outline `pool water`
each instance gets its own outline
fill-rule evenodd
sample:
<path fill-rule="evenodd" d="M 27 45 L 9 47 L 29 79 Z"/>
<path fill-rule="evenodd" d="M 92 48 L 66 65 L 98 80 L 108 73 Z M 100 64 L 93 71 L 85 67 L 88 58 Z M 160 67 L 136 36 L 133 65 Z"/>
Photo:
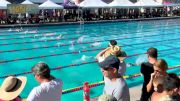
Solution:
<path fill-rule="evenodd" d="M 102 75 L 99 67 L 97 63 L 82 64 L 80 63 L 83 63 L 95 61 L 95 56 L 100 52 L 102 48 L 106 48 L 108 44 L 109 40 L 116 39 L 124 51 L 126 51 L 129 56 L 135 54 L 140 54 L 142 55 L 134 56 L 130 57 L 125 60 L 127 64 L 130 63 L 135 63 L 140 64 L 141 62 L 146 60 L 146 55 L 144 54 L 149 47 L 156 47 L 159 51 L 159 58 L 163 58 L 167 61 L 169 66 L 180 65 L 180 19 L 171 19 L 169 20 L 141 21 L 123 22 L 101 23 L 92 24 L 72 25 L 55 26 L 37 27 L 33 27 L 0 29 L 0 71 L 0 76 L 4 76 L 14 74 L 30 71 L 32 66 L 38 62 L 43 61 L 47 63 L 51 68 L 55 68 L 59 66 L 67 66 L 69 67 L 51 71 L 51 73 L 57 78 L 61 78 L 64 84 L 63 86 L 63 90 L 83 85 L 83 82 L 87 81 L 90 83 L 94 83 L 102 81 Z M 33 87 L 38 85 L 38 82 L 34 78 L 32 74 L 26 74 L 28 81 L 26 86 L 24 90 L 21 95 L 21 97 L 26 98 Z M 74 92 L 62 95 L 62 101 L 72 101 L 75 99 L 78 101 L 82 101 L 82 91 Z M 135 86 L 143 82 L 142 76 L 136 78 L 126 79 L 129 87 Z M 140 66 L 132 66 L 128 67 L 125 75 L 130 75 L 140 73 Z M 99 86 L 91 89 L 91 98 L 98 96 L 102 93 L 103 86 Z M 168 72 L 174 72 L 179 73 L 180 69 L 176 68 Z M 69 66 L 73 64 L 80 64 L 82 65 L 76 66 Z M 4 79 L 0 78 L 0 85 Z"/>

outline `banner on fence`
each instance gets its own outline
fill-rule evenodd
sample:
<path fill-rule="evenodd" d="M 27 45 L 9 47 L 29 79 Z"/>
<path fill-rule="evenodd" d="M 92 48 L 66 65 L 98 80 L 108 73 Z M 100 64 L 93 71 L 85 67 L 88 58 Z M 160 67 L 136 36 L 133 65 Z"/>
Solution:
<path fill-rule="evenodd" d="M 25 14 L 27 13 L 31 14 L 35 14 L 39 13 L 39 9 L 37 4 L 8 4 L 7 7 L 8 13 L 11 14 Z"/>

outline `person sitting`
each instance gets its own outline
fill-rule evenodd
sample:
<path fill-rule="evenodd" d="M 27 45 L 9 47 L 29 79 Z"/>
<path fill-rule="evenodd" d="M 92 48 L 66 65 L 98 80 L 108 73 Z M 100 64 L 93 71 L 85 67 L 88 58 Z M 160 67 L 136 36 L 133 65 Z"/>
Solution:
<path fill-rule="evenodd" d="M 40 83 L 40 85 L 34 88 L 33 89 L 30 93 L 27 99 L 27 101 L 60 101 L 61 99 L 60 100 L 62 93 L 62 80 L 58 79 L 56 79 L 50 74 L 50 70 L 49 66 L 45 63 L 44 62 L 40 62 L 38 63 L 34 66 L 32 67 L 32 71 L 36 80 Z"/>
<path fill-rule="evenodd" d="M 99 95 L 98 101 L 116 101 L 118 100 L 114 97 L 110 95 L 104 94 L 100 96 Z"/>
<path fill-rule="evenodd" d="M 17 77 L 10 76 L 8 77 L 4 80 L 2 85 L 0 89 L 0 101 L 22 101 L 21 97 L 19 96 L 20 94 L 23 90 L 26 84 L 27 80 L 27 78 L 23 76 Z"/>
<path fill-rule="evenodd" d="M 99 65 L 103 74 L 105 83 L 104 89 L 103 93 L 106 94 L 113 96 L 118 100 L 116 101 L 130 101 L 129 90 L 129 89 L 123 77 L 124 76 L 119 76 L 118 73 L 120 61 L 119 60 L 116 56 L 112 55 L 110 55 L 101 62 L 99 62 Z"/>

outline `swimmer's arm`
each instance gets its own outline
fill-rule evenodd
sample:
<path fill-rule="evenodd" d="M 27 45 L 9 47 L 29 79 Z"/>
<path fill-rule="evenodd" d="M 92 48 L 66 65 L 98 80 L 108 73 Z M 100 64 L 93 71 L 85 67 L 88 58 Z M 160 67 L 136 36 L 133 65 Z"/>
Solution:
<path fill-rule="evenodd" d="M 103 55 L 106 51 L 110 49 L 110 47 L 109 47 L 105 49 L 100 52 L 96 55 L 96 59 L 97 59 L 102 56 L 103 56 Z"/>

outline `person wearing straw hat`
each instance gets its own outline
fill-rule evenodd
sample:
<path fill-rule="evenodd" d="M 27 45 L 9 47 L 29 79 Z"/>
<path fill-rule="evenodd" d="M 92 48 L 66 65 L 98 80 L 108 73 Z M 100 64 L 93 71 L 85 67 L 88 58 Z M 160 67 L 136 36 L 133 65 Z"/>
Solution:
<path fill-rule="evenodd" d="M 63 84 L 62 80 L 58 79 L 56 79 L 50 74 L 50 70 L 49 66 L 45 63 L 44 62 L 40 62 L 38 63 L 34 66 L 32 67 L 32 71 L 36 80 L 40 83 L 40 85 L 34 88 L 33 89 L 30 93 L 27 99 L 27 101 L 61 101 L 62 90 L 62 86 Z"/>
<path fill-rule="evenodd" d="M 20 94 L 23 90 L 26 84 L 27 80 L 27 78 L 23 76 L 19 77 L 16 77 L 10 76 L 6 78 L 3 83 L 0 89 L 0 101 L 22 101 L 22 100 L 19 95 L 20 95 Z"/>
<path fill-rule="evenodd" d="M 110 55 L 115 55 L 120 60 L 120 64 L 119 67 L 120 67 L 118 71 L 118 74 L 122 76 L 125 74 L 126 70 L 126 64 L 124 60 L 125 60 L 127 56 L 126 52 L 121 50 L 121 47 L 116 45 L 118 43 L 114 40 L 111 40 L 109 44 L 110 47 L 106 48 L 106 49 L 101 51 L 101 52 L 97 54 L 96 59 L 97 57 L 98 62 L 102 62 L 104 59 Z"/>

